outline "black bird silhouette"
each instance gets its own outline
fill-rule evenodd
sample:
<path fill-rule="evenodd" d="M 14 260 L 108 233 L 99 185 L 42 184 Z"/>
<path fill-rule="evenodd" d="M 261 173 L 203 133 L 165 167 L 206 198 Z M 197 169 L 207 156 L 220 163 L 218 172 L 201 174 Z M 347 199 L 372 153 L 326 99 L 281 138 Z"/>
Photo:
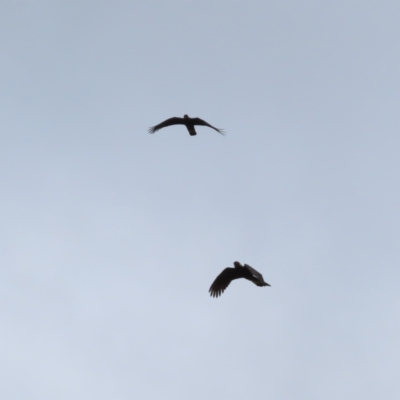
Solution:
<path fill-rule="evenodd" d="M 232 280 L 243 278 L 252 281 L 255 285 L 260 286 L 272 286 L 265 282 L 262 275 L 257 271 L 245 263 L 243 267 L 239 262 L 235 261 L 234 264 L 234 268 L 229 267 L 224 269 L 217 277 L 212 284 L 209 290 L 210 296 L 215 297 L 219 297 L 225 290 L 228 287 Z"/>
<path fill-rule="evenodd" d="M 183 118 L 176 117 L 170 118 L 155 126 L 148 128 L 148 132 L 152 134 L 161 129 L 173 125 L 185 125 L 190 135 L 193 136 L 197 134 L 195 129 L 195 125 L 207 126 L 215 130 L 222 135 L 225 134 L 224 130 L 216 128 L 205 121 L 199 118 L 191 118 L 185 114 Z"/>

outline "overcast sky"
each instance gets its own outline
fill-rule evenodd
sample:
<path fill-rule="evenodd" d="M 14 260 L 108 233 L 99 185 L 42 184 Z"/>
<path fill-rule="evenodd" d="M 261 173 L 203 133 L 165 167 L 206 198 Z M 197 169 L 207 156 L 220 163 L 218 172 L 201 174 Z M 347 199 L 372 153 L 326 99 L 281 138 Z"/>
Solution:
<path fill-rule="evenodd" d="M 0 364 L 0 397 L 5 400 L 138 399 L 161 400 L 276 400 L 399 399 L 400 338 L 400 134 L 400 3 L 396 1 L 349 0 L 169 1 L 5 1 L 0 4 Z M 271 286 L 260 288 L 245 280 L 234 281 L 218 300 L 207 293 L 216 276 L 236 260 L 256 268 Z M 146 129 L 168 118 L 188 114 L 227 131 L 226 137 L 202 126 L 192 138 L 183 126 L 169 127 L 149 136 Z"/>

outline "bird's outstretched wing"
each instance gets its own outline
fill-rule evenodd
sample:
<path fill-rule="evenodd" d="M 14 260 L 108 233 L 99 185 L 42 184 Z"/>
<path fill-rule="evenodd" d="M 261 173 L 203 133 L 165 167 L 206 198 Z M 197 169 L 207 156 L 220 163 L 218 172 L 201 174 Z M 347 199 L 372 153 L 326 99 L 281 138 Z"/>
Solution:
<path fill-rule="evenodd" d="M 192 118 L 191 120 L 194 125 L 208 126 L 209 127 L 215 130 L 222 135 L 225 135 L 225 133 L 223 129 L 219 129 L 211 125 L 205 121 L 199 118 Z"/>
<path fill-rule="evenodd" d="M 262 274 L 257 271 L 253 268 L 247 264 L 244 264 L 244 267 L 248 269 L 248 271 L 252 274 L 255 279 L 251 281 L 253 281 L 257 286 L 270 286 L 269 284 L 264 281 Z"/>
<path fill-rule="evenodd" d="M 149 128 L 148 131 L 148 132 L 152 134 L 161 129 L 165 127 L 167 127 L 173 125 L 181 124 L 185 125 L 185 120 L 182 118 L 176 117 L 172 117 L 155 126 Z"/>
<path fill-rule="evenodd" d="M 210 294 L 210 296 L 215 297 L 219 297 L 225 290 L 229 285 L 231 281 L 238 278 L 238 271 L 233 268 L 228 267 L 223 270 L 217 277 L 212 284 L 209 290 Z"/>

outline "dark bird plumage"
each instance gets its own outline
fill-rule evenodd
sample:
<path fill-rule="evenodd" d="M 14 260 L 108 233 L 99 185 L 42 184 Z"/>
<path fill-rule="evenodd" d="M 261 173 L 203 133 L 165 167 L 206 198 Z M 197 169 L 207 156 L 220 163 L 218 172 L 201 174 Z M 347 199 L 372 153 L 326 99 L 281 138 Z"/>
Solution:
<path fill-rule="evenodd" d="M 210 296 L 215 297 L 219 297 L 225 290 L 228 287 L 232 280 L 243 278 L 252 281 L 255 285 L 260 286 L 271 286 L 265 282 L 262 275 L 257 271 L 245 263 L 243 267 L 239 262 L 235 261 L 234 264 L 234 268 L 229 267 L 224 269 L 217 277 L 212 284 L 209 290 Z"/>
<path fill-rule="evenodd" d="M 226 134 L 222 131 L 224 130 L 216 128 L 205 121 L 199 118 L 191 118 L 185 114 L 183 118 L 176 117 L 170 118 L 155 126 L 148 128 L 148 132 L 152 134 L 161 129 L 173 125 L 185 125 L 190 135 L 193 136 L 197 134 L 195 129 L 195 125 L 207 126 L 215 130 L 222 135 Z"/>

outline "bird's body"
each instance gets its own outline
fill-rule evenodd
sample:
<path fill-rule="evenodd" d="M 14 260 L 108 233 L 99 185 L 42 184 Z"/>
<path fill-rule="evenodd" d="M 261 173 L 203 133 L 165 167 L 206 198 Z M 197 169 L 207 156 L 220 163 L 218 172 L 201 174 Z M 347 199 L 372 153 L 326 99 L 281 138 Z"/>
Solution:
<path fill-rule="evenodd" d="M 231 281 L 240 278 L 244 278 L 252 282 L 258 286 L 271 286 L 265 282 L 261 274 L 250 266 L 245 263 L 243 267 L 239 262 L 235 261 L 234 264 L 234 268 L 229 267 L 224 269 L 217 277 L 214 281 L 209 290 L 211 297 L 217 297 L 221 295 L 229 285 Z"/>
<path fill-rule="evenodd" d="M 197 134 L 195 129 L 195 125 L 203 126 L 207 126 L 215 130 L 220 134 L 224 135 L 224 130 L 216 128 L 205 121 L 199 118 L 191 118 L 185 114 L 183 118 L 176 117 L 170 118 L 155 126 L 149 128 L 148 132 L 152 134 L 161 129 L 173 125 L 185 125 L 188 131 L 191 136 L 195 136 Z"/>

